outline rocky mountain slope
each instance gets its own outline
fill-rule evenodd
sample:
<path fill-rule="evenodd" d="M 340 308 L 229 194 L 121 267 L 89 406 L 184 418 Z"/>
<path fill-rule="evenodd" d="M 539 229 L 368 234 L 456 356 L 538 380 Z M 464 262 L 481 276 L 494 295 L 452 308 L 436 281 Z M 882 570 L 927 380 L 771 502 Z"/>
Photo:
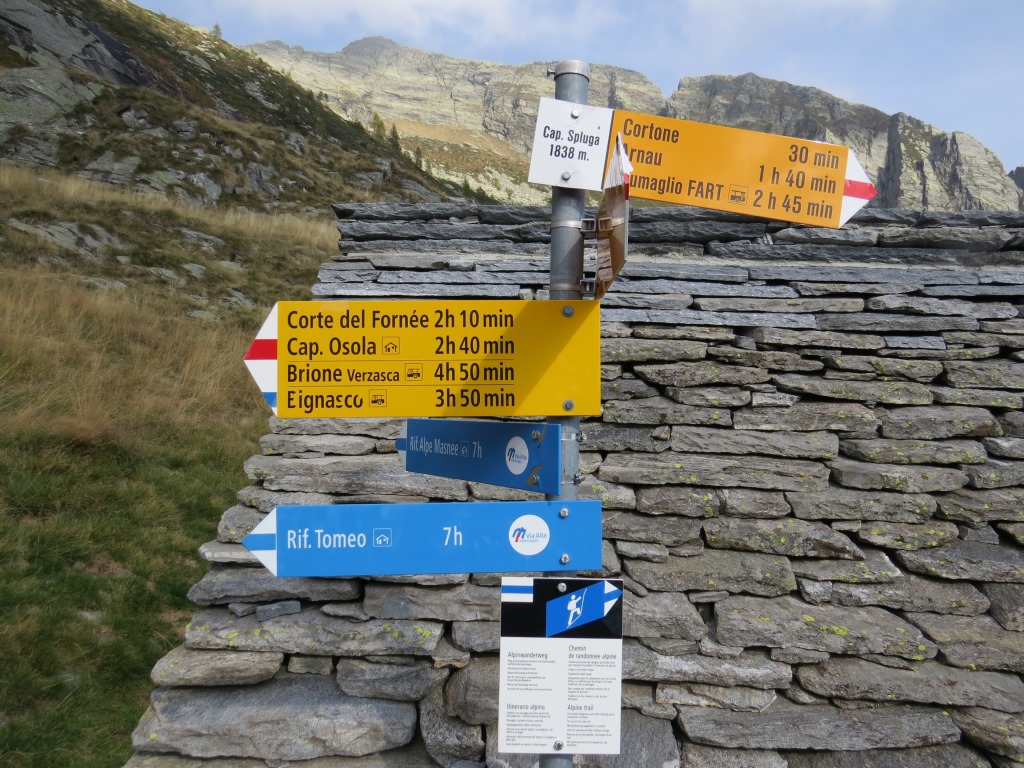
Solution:
<path fill-rule="evenodd" d="M 366 123 L 376 114 L 397 125 L 407 141 L 415 143 L 435 173 L 457 179 L 467 176 L 497 197 L 514 201 L 544 202 L 548 192 L 524 184 L 538 99 L 554 93 L 545 62 L 510 66 L 433 54 L 376 37 L 359 40 L 334 53 L 313 52 L 275 41 L 250 46 L 251 51 L 304 86 L 327 95 L 330 106 L 347 117 Z M 844 144 L 852 147 L 879 190 L 874 206 L 940 210 L 1017 210 L 1022 206 L 1021 168 L 1008 175 L 996 155 L 963 131 L 947 133 L 906 114 L 889 115 L 867 106 L 849 103 L 818 89 L 797 86 L 753 75 L 682 78 L 676 91 L 667 98 L 642 74 L 593 62 L 589 103 Z"/>
<path fill-rule="evenodd" d="M 139 8 L 123 0 L 5 0 L 0 5 L 0 159 L 54 167 L 97 180 L 162 192 L 194 203 L 242 205 L 249 209 L 320 210 L 336 199 L 390 199 L 414 202 L 442 200 L 455 190 L 445 189 L 392 146 L 326 107 L 320 94 L 302 87 L 248 52 L 227 44 L 210 33 Z"/>

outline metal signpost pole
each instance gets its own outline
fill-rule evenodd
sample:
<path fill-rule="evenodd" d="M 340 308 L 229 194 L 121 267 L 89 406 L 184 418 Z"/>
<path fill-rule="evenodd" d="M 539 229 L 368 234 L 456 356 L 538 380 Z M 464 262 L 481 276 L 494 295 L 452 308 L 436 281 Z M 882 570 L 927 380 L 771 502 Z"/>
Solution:
<path fill-rule="evenodd" d="M 582 223 L 585 213 L 585 190 L 552 187 L 551 251 L 550 260 L 550 300 L 579 300 L 582 296 L 583 262 L 584 249 Z M 578 490 L 580 418 L 572 416 L 548 418 L 549 423 L 561 425 L 562 471 L 561 494 L 545 496 L 551 500 L 577 500 Z M 590 66 L 579 60 L 567 60 L 558 63 L 549 73 L 555 77 L 555 99 L 586 105 L 588 101 Z M 573 755 L 556 752 L 563 747 L 558 743 L 551 746 L 555 754 L 540 755 L 539 768 L 572 768 Z M 573 404 L 567 403 L 563 406 L 566 413 L 571 413 Z M 571 577 L 574 573 L 556 574 Z"/>

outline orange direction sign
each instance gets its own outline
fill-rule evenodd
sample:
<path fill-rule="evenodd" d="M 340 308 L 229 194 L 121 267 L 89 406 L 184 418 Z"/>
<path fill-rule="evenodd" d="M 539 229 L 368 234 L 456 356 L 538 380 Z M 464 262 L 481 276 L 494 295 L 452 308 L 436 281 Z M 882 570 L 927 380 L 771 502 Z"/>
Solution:
<path fill-rule="evenodd" d="M 630 178 L 630 196 L 824 227 L 840 227 L 873 197 L 876 191 L 851 150 L 844 146 L 734 128 L 615 110 L 611 135 L 621 132 L 634 170 Z"/>
<path fill-rule="evenodd" d="M 336 301 L 278 302 L 265 322 L 244 360 L 277 416 L 285 418 L 540 416 L 600 414 L 600 354 L 599 303 L 591 301 L 562 301 L 427 300 L 421 301 Z"/>

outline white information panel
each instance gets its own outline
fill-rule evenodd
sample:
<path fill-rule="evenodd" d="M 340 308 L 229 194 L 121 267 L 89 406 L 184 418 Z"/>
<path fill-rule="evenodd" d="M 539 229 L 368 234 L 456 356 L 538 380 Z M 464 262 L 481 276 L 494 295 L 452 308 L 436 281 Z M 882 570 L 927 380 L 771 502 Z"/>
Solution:
<path fill-rule="evenodd" d="M 502 579 L 498 748 L 501 753 L 574 754 L 619 754 L 621 722 L 622 612 L 622 580 L 608 579 L 506 577 Z"/>
<path fill-rule="evenodd" d="M 614 110 L 568 102 L 550 98 L 542 98 L 539 105 L 528 182 L 557 187 L 601 191 L 611 133 L 611 124 Z"/>

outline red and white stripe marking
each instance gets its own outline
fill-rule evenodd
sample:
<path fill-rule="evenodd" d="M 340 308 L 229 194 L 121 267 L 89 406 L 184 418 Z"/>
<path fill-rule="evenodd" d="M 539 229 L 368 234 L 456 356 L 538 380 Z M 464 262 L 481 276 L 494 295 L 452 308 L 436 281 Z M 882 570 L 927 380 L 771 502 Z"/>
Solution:
<path fill-rule="evenodd" d="M 854 152 L 850 150 L 848 156 L 845 183 L 839 223 L 840 227 L 851 218 L 875 196 L 877 190 L 858 161 Z"/>
<path fill-rule="evenodd" d="M 245 364 L 274 413 L 277 414 L 278 360 L 278 305 L 275 304 L 244 357 Z"/>

